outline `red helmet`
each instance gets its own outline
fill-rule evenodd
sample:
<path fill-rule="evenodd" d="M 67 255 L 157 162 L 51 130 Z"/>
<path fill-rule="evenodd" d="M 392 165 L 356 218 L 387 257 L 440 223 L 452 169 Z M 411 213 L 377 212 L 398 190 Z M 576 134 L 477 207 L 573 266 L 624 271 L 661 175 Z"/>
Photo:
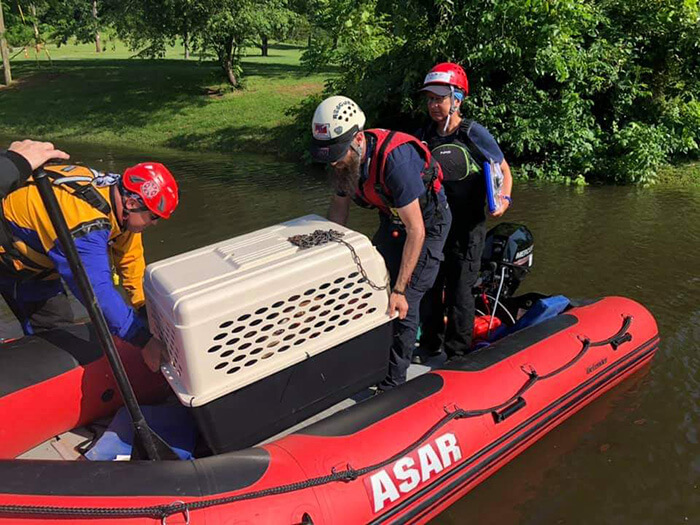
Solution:
<path fill-rule="evenodd" d="M 168 219 L 179 203 L 179 192 L 177 184 L 172 174 L 163 164 L 155 162 L 144 162 L 126 169 L 122 176 L 122 184 L 124 189 L 139 196 L 149 210 L 161 218 Z"/>
<path fill-rule="evenodd" d="M 444 96 L 450 92 L 444 93 L 438 88 L 441 86 L 445 87 L 452 86 L 462 91 L 464 95 L 468 95 L 469 89 L 467 75 L 462 67 L 454 63 L 449 62 L 445 62 L 436 65 L 429 71 L 424 80 L 422 91 L 431 91 Z"/>

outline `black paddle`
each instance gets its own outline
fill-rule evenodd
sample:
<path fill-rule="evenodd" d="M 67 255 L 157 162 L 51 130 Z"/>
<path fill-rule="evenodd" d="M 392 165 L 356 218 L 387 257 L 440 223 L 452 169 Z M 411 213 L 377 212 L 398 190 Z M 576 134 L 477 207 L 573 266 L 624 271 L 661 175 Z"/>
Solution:
<path fill-rule="evenodd" d="M 179 459 L 167 443 L 150 428 L 143 415 L 109 330 L 103 313 L 97 301 L 91 284 L 88 278 L 72 237 L 53 190 L 51 181 L 44 170 L 40 168 L 33 175 L 43 202 L 66 256 L 87 310 L 104 352 L 108 360 L 123 399 L 133 423 L 134 435 L 131 459 L 159 460 L 164 459 Z"/>

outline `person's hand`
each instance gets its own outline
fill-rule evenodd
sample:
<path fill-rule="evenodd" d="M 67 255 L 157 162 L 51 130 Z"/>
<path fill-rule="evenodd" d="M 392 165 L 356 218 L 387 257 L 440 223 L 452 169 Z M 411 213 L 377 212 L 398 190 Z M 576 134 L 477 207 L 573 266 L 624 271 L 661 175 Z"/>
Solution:
<path fill-rule="evenodd" d="M 504 198 L 500 198 L 500 205 L 498 209 L 491 213 L 490 214 L 491 216 L 496 218 L 500 217 L 506 212 L 510 205 L 510 201 Z"/>
<path fill-rule="evenodd" d="M 49 142 L 40 142 L 27 139 L 22 141 L 16 141 L 11 144 L 8 151 L 12 151 L 20 155 L 26 159 L 31 166 L 32 170 L 35 170 L 51 159 L 62 159 L 66 160 L 70 158 L 68 154 L 55 148 L 53 144 Z"/>
<path fill-rule="evenodd" d="M 405 295 L 394 292 L 392 292 L 390 296 L 389 301 L 388 314 L 393 317 L 394 313 L 398 313 L 398 319 L 405 319 L 409 308 Z"/>
<path fill-rule="evenodd" d="M 152 337 L 141 350 L 142 357 L 149 369 L 153 372 L 158 372 L 161 364 L 167 351 L 165 344 L 155 337 Z"/>

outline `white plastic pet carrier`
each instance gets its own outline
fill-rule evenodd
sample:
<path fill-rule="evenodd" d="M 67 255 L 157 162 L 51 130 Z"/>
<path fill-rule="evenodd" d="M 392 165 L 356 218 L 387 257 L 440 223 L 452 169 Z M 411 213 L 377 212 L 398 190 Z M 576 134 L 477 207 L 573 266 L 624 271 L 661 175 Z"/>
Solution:
<path fill-rule="evenodd" d="M 372 287 L 362 275 L 360 267 L 372 283 L 386 287 L 388 277 L 383 259 L 365 236 L 314 215 L 310 215 L 244 235 L 151 264 L 146 269 L 145 289 L 152 332 L 166 343 L 170 361 L 161 368 L 173 390 L 185 406 L 199 407 L 298 364 L 387 323 L 388 292 Z M 289 241 L 289 237 L 331 230 L 343 233 L 341 239 L 350 246 L 335 241 L 302 249 Z"/>

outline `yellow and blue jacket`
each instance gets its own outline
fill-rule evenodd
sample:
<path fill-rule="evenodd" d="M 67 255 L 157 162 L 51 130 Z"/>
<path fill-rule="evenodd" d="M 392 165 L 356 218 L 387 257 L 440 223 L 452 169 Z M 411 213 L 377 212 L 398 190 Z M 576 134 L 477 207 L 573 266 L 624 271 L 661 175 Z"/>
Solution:
<path fill-rule="evenodd" d="M 77 184 L 91 184 L 109 206 L 99 209 L 74 193 L 67 185 L 58 185 L 55 194 L 99 303 L 112 333 L 120 338 L 139 344 L 145 343 L 150 334 L 135 310 L 144 305 L 143 279 L 145 267 L 141 234 L 122 230 L 115 216 L 112 187 L 118 179 L 114 176 L 97 174 L 88 168 L 80 166 L 53 166 L 45 168 L 52 177 L 90 177 L 94 182 L 82 182 Z M 62 278 L 76 297 L 84 303 L 64 253 L 37 189 L 29 180 L 30 184 L 9 194 L 2 202 L 2 212 L 12 237 L 12 248 L 0 247 L 0 285 L 18 281 L 44 281 Z M 116 268 L 131 305 L 127 304 L 113 284 L 112 264 Z"/>

